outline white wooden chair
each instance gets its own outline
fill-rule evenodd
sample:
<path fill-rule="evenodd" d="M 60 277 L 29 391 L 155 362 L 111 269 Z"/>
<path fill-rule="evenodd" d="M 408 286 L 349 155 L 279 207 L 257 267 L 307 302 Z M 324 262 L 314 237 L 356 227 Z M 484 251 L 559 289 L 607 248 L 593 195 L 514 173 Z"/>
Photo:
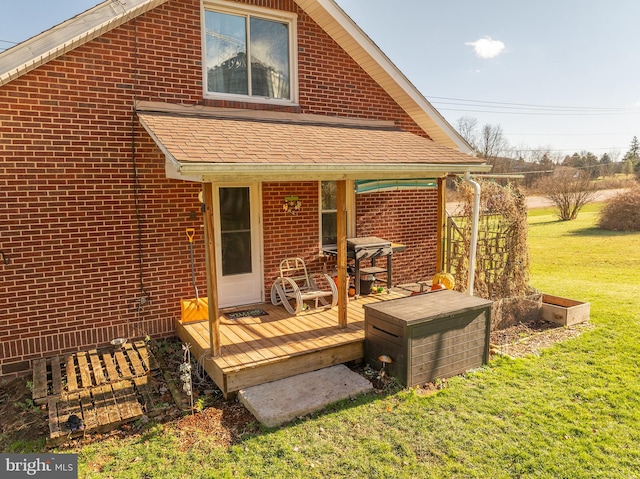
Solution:
<path fill-rule="evenodd" d="M 290 314 L 297 314 L 301 312 L 306 302 L 314 302 L 316 309 L 321 305 L 324 307 L 332 307 L 336 305 L 338 300 L 338 293 L 336 284 L 330 276 L 326 274 L 322 274 L 332 290 L 320 290 L 313 278 L 308 272 L 304 260 L 299 257 L 282 259 L 279 267 L 280 273 L 280 277 L 276 279 L 271 288 L 271 300 L 272 304 L 277 305 L 282 304 Z"/>

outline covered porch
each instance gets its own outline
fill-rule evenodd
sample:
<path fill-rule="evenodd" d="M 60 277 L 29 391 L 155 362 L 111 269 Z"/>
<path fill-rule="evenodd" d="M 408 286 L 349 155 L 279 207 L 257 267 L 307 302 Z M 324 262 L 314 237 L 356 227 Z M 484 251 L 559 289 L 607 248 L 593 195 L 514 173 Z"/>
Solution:
<path fill-rule="evenodd" d="M 192 354 L 198 359 L 207 373 L 227 397 L 242 389 L 291 376 L 346 362 L 361 360 L 364 356 L 364 304 L 399 298 L 411 294 L 410 290 L 395 288 L 388 293 L 373 294 L 349 300 L 347 307 L 347 326 L 340 329 L 338 307 L 327 309 L 315 309 L 296 315 L 289 314 L 284 307 L 265 303 L 221 310 L 219 317 L 220 354 L 214 357 L 210 356 L 210 327 L 208 321 L 184 323 L 179 320 L 176 325 L 179 338 L 190 345 Z M 261 309 L 269 314 L 257 317 L 243 317 L 231 320 L 225 315 L 236 310 Z"/>
<path fill-rule="evenodd" d="M 364 357 L 364 303 L 406 296 L 410 291 L 362 297 L 355 300 L 348 298 L 347 238 L 384 236 L 357 224 L 357 202 L 352 187 L 357 180 L 380 189 L 421 189 L 427 180 L 435 193 L 429 201 L 430 218 L 416 221 L 419 214 L 409 213 L 400 221 L 413 239 L 412 255 L 429 240 L 434 270 L 440 272 L 443 261 L 443 236 L 445 228 L 445 180 L 448 175 L 467 175 L 491 170 L 482 159 L 470 155 L 463 141 L 446 146 L 427 137 L 401 129 L 393 121 L 335 117 L 295 113 L 195 107 L 139 102 L 136 111 L 141 124 L 166 157 L 166 177 L 202 183 L 200 201 L 203 218 L 209 322 L 177 324 L 178 335 L 183 342 L 191 344 L 192 352 L 226 396 L 248 387 Z M 321 182 L 335 182 L 335 193 L 330 210 L 335 217 L 335 264 L 338 306 L 326 311 L 318 310 L 292 316 L 281 306 L 248 304 L 266 300 L 269 289 L 277 277 L 277 264 L 285 250 L 310 262 L 324 255 Z M 223 218 L 232 224 L 241 214 L 223 212 L 220 204 L 242 204 L 245 221 L 232 231 L 246 233 L 246 239 L 224 244 L 246 244 L 245 250 L 255 253 L 225 257 L 222 238 Z M 299 214 L 284 216 L 282 202 L 272 185 L 305 185 L 314 182 L 314 193 L 306 192 L 305 205 Z M 269 315 L 228 320 L 223 305 L 242 305 L 239 309 L 262 307 Z M 228 187 L 242 188 L 247 200 L 220 201 L 220 191 Z M 223 271 L 225 265 L 238 265 L 237 257 L 255 260 L 240 271 Z M 431 238 L 414 238 L 415 233 L 430 227 Z M 237 292 L 258 291 L 249 298 L 232 298 Z M 412 201 L 408 198 L 400 209 L 406 212 Z M 387 239 L 404 244 L 403 237 Z"/>

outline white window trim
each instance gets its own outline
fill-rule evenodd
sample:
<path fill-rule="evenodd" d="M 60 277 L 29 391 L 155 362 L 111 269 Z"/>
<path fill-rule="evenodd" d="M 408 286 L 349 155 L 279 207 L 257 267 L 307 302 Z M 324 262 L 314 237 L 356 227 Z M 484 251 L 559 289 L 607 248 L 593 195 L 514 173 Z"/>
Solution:
<path fill-rule="evenodd" d="M 355 203 L 356 199 L 354 181 L 352 180 L 346 180 L 346 203 L 347 225 L 347 238 L 355 237 L 356 224 L 355 219 Z M 322 208 L 322 190 L 321 186 L 322 180 L 318 181 L 318 199 L 319 203 L 318 226 L 318 236 L 319 248 L 322 255 L 323 246 L 322 241 L 322 214 L 324 210 Z"/>
<path fill-rule="evenodd" d="M 289 106 L 297 106 L 299 101 L 298 77 L 297 34 L 297 14 L 288 12 L 247 5 L 241 5 L 221 0 L 202 0 L 201 5 L 201 44 L 203 97 L 207 99 L 215 99 L 265 104 L 277 104 Z M 279 99 L 236 94 L 231 94 L 215 92 L 208 92 L 207 87 L 206 39 L 205 10 L 213 10 L 218 12 L 244 16 L 253 15 L 269 20 L 280 21 L 289 25 L 290 76 L 290 93 L 291 99 Z"/>

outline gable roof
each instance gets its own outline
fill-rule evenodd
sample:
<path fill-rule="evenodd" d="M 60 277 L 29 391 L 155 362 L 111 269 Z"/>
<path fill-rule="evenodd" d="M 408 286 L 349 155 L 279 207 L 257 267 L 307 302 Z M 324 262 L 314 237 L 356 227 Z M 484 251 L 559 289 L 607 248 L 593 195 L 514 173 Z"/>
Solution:
<path fill-rule="evenodd" d="M 390 122 L 351 120 L 318 115 L 227 109 L 200 106 L 188 107 L 151 102 L 139 102 L 135 110 L 142 125 L 166 156 L 166 176 L 179 179 L 229 181 L 259 177 L 263 181 L 305 180 L 311 178 L 327 180 L 384 178 L 389 179 L 424 178 L 442 177 L 452 173 L 481 172 L 491 169 L 481 158 L 474 157 L 415 134 L 399 129 Z"/>
<path fill-rule="evenodd" d="M 94 39 L 169 0 L 126 0 L 126 2 L 107 0 L 86 11 L 47 30 L 15 46 L 0 53 L 0 86 L 5 84 L 34 69 Z"/>
<path fill-rule="evenodd" d="M 470 154 L 472 150 L 468 144 L 375 44 L 333 0 L 293 0 L 340 45 L 406 112 L 434 141 Z M 130 20 L 170 0 L 129 0 L 125 2 L 108 0 L 20 44 L 0 53 L 0 86 L 104 34 Z"/>

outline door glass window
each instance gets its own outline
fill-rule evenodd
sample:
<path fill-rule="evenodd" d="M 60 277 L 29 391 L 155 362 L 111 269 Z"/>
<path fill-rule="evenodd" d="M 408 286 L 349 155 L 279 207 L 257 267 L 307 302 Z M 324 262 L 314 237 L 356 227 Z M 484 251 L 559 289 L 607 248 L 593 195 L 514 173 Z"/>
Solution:
<path fill-rule="evenodd" d="M 223 276 L 252 273 L 251 228 L 250 199 L 248 186 L 238 188 L 220 188 L 219 192 L 220 204 L 220 214 L 222 253 L 222 272 Z"/>

